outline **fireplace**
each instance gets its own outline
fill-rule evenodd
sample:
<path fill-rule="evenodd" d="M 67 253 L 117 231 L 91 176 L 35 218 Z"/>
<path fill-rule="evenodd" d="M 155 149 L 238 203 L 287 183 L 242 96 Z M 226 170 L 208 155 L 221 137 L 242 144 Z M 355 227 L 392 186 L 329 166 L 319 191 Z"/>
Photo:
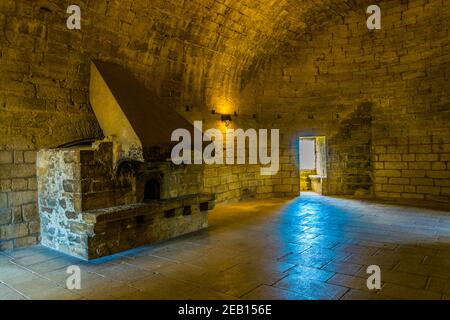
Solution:
<path fill-rule="evenodd" d="M 154 179 L 150 179 L 145 185 L 144 192 L 144 202 L 147 202 L 160 199 L 160 184 L 158 180 Z"/>
<path fill-rule="evenodd" d="M 208 211 L 214 207 L 215 195 L 202 193 L 203 165 L 175 165 L 168 159 L 170 155 L 170 134 L 172 129 L 183 127 L 193 130 L 192 126 L 174 111 L 148 100 L 151 95 L 128 73 L 114 65 L 100 63 L 91 65 L 91 103 L 106 138 L 91 145 L 39 150 L 37 158 L 38 200 L 41 223 L 41 244 L 83 259 L 97 258 L 146 244 L 171 238 L 206 228 L 208 224 Z M 151 107 L 157 109 L 149 114 Z"/>

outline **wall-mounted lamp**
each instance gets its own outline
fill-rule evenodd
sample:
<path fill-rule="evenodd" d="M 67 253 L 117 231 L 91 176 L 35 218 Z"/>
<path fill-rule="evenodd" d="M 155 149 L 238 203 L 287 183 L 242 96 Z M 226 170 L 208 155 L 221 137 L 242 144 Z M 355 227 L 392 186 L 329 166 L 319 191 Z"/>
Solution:
<path fill-rule="evenodd" d="M 214 108 L 213 110 L 212 108 L 211 113 L 213 115 L 220 115 L 220 117 L 221 121 L 225 123 L 225 126 L 227 126 L 227 128 L 232 120 L 232 114 L 226 114 L 217 113 Z M 237 112 L 234 112 L 233 114 L 236 118 L 238 116 Z"/>
<path fill-rule="evenodd" d="M 231 115 L 229 114 L 221 114 L 221 121 L 224 122 L 226 127 L 228 127 L 230 123 L 232 120 Z"/>

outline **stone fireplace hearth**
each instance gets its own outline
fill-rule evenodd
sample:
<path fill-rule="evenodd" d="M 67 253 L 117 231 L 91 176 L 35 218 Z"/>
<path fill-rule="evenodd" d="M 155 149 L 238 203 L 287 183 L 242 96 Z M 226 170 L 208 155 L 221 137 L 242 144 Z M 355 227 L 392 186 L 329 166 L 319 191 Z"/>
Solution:
<path fill-rule="evenodd" d="M 41 223 L 41 241 L 43 245 L 85 259 L 94 259 L 153 242 L 171 238 L 208 227 L 208 211 L 214 207 L 214 195 L 202 193 L 203 165 L 175 165 L 168 159 L 171 125 L 189 127 L 189 123 L 176 114 L 174 110 L 160 110 L 159 114 L 166 112 L 168 117 L 160 131 L 157 123 L 152 123 L 152 117 L 147 110 L 142 113 L 147 117 L 149 131 L 158 130 L 158 135 L 165 138 L 158 141 L 146 131 L 142 130 L 141 124 L 135 124 L 133 120 L 138 118 L 140 108 L 161 108 L 147 99 L 150 94 L 143 89 L 136 80 L 117 66 L 106 64 L 93 65 L 91 77 L 91 103 L 105 135 L 105 139 L 94 142 L 91 146 L 76 146 L 68 148 L 46 149 L 39 151 L 37 157 L 38 200 Z M 126 91 L 116 92 L 119 79 L 127 83 Z M 128 94 L 134 98 L 128 100 Z"/>

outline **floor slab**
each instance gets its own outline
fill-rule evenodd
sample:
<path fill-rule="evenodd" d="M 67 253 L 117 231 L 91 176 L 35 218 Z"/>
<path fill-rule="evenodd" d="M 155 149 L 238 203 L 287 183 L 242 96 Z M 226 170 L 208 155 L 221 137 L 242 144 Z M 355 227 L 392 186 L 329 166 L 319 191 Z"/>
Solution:
<path fill-rule="evenodd" d="M 142 247 L 104 258 L 87 262 L 38 246 L 0 253 L 0 299 L 260 299 L 448 299 L 450 292 L 450 218 L 449 212 L 362 200 L 326 197 L 306 193 L 294 200 L 274 199 L 218 205 L 210 214 L 210 227 L 206 230 L 161 243 Z M 367 290 L 367 266 L 376 264 L 381 268 L 381 290 Z M 69 290 L 66 285 L 69 265 L 78 265 L 81 271 L 81 290 Z"/>

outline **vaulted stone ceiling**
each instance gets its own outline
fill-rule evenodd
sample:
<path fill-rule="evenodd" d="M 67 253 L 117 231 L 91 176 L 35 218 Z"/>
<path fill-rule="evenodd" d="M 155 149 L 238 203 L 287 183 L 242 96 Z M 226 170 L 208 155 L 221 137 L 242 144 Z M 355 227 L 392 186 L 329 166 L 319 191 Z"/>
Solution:
<path fill-rule="evenodd" d="M 280 46 L 298 38 L 307 27 L 320 25 L 330 16 L 342 14 L 353 6 L 357 0 L 343 0 L 339 1 L 323 0 L 190 0 L 185 1 L 175 0 L 150 0 L 92 1 L 86 0 L 78 1 L 82 9 L 83 26 L 82 31 L 83 35 L 69 34 L 61 38 L 51 30 L 54 26 L 59 31 L 66 26 L 61 21 L 67 16 L 65 12 L 66 6 L 60 1 L 35 1 L 31 4 L 20 1 L 8 0 L 2 4 L 2 11 L 13 11 L 19 16 L 28 16 L 34 19 L 33 32 L 42 32 L 49 40 L 66 41 L 69 48 L 75 48 L 80 39 L 85 45 L 106 45 L 126 56 L 131 50 L 145 53 L 142 63 L 151 62 L 144 59 L 152 55 L 166 56 L 168 60 L 175 60 L 177 56 L 182 55 L 183 59 L 194 58 L 199 55 L 207 58 L 202 63 L 207 70 L 219 69 L 218 74 L 223 73 L 223 77 L 237 77 L 240 71 L 258 64 L 261 59 L 277 52 Z M 41 30 L 37 27 L 44 23 L 47 27 Z M 16 20 L 17 28 L 21 28 L 21 23 Z"/>
<path fill-rule="evenodd" d="M 96 29 L 105 26 L 113 33 L 110 45 L 120 47 L 124 52 L 131 50 L 146 51 L 144 59 L 156 54 L 171 61 L 181 59 L 188 66 L 186 83 L 191 84 L 209 79 L 214 83 L 197 83 L 197 87 L 220 86 L 226 91 L 228 86 L 232 86 L 241 82 L 242 73 L 249 75 L 256 71 L 258 65 L 266 58 L 276 53 L 279 48 L 300 37 L 309 26 L 319 26 L 331 16 L 343 14 L 355 4 L 356 0 L 331 1 L 327 0 L 239 0 L 227 0 L 223 1 L 211 0 L 172 1 L 160 0 L 126 1 L 90 1 L 86 6 L 90 13 L 90 22 Z"/>
<path fill-rule="evenodd" d="M 128 48 L 147 48 L 151 52 L 155 50 L 168 55 L 169 61 L 182 53 L 186 63 L 192 66 L 195 76 L 187 79 L 189 84 L 206 79 L 213 80 L 208 86 L 226 87 L 235 85 L 246 80 L 241 78 L 246 75 L 251 76 L 265 59 L 276 53 L 280 48 L 299 38 L 308 27 L 318 27 L 331 16 L 343 14 L 355 5 L 356 0 L 339 1 L 321 0 L 267 0 L 257 1 L 253 0 L 241 1 L 232 0 L 224 1 L 209 0 L 187 1 L 163 1 L 131 1 L 110 2 L 105 9 L 107 19 L 112 15 L 117 15 L 121 21 L 120 30 L 125 29 L 130 38 Z M 93 10 L 99 11 L 100 7 L 92 7 Z"/>
<path fill-rule="evenodd" d="M 351 8 L 364 9 L 359 0 L 184 0 L 81 0 L 73 2 L 81 7 L 82 21 L 82 31 L 67 30 L 66 26 L 67 12 L 67 3 L 56 0 L 3 0 L 0 4 L 0 42 L 3 48 L 3 59 L 9 60 L 1 65 L 10 74 L 3 78 L 6 90 L 0 93 L 0 99 L 5 100 L 6 110 L 15 111 L 6 118 L 18 126 L 33 132 L 27 138 L 20 129 L 14 138 L 9 137 L 8 143 L 16 139 L 19 144 L 47 145 L 48 136 L 62 143 L 72 138 L 94 135 L 96 122 L 88 103 L 89 64 L 92 59 L 115 62 L 127 68 L 166 101 L 168 106 L 178 107 L 188 105 L 201 110 L 231 99 L 254 74 L 265 60 L 299 38 L 311 27 L 319 26 L 333 16 L 339 16 Z M 47 112 L 32 115 L 16 113 L 30 109 Z M 64 113 L 63 117 L 55 116 L 51 112 Z M 21 82 L 18 86 L 10 80 Z M 55 134 L 60 130 L 68 133 Z M 93 124 L 86 127 L 86 122 Z"/>

